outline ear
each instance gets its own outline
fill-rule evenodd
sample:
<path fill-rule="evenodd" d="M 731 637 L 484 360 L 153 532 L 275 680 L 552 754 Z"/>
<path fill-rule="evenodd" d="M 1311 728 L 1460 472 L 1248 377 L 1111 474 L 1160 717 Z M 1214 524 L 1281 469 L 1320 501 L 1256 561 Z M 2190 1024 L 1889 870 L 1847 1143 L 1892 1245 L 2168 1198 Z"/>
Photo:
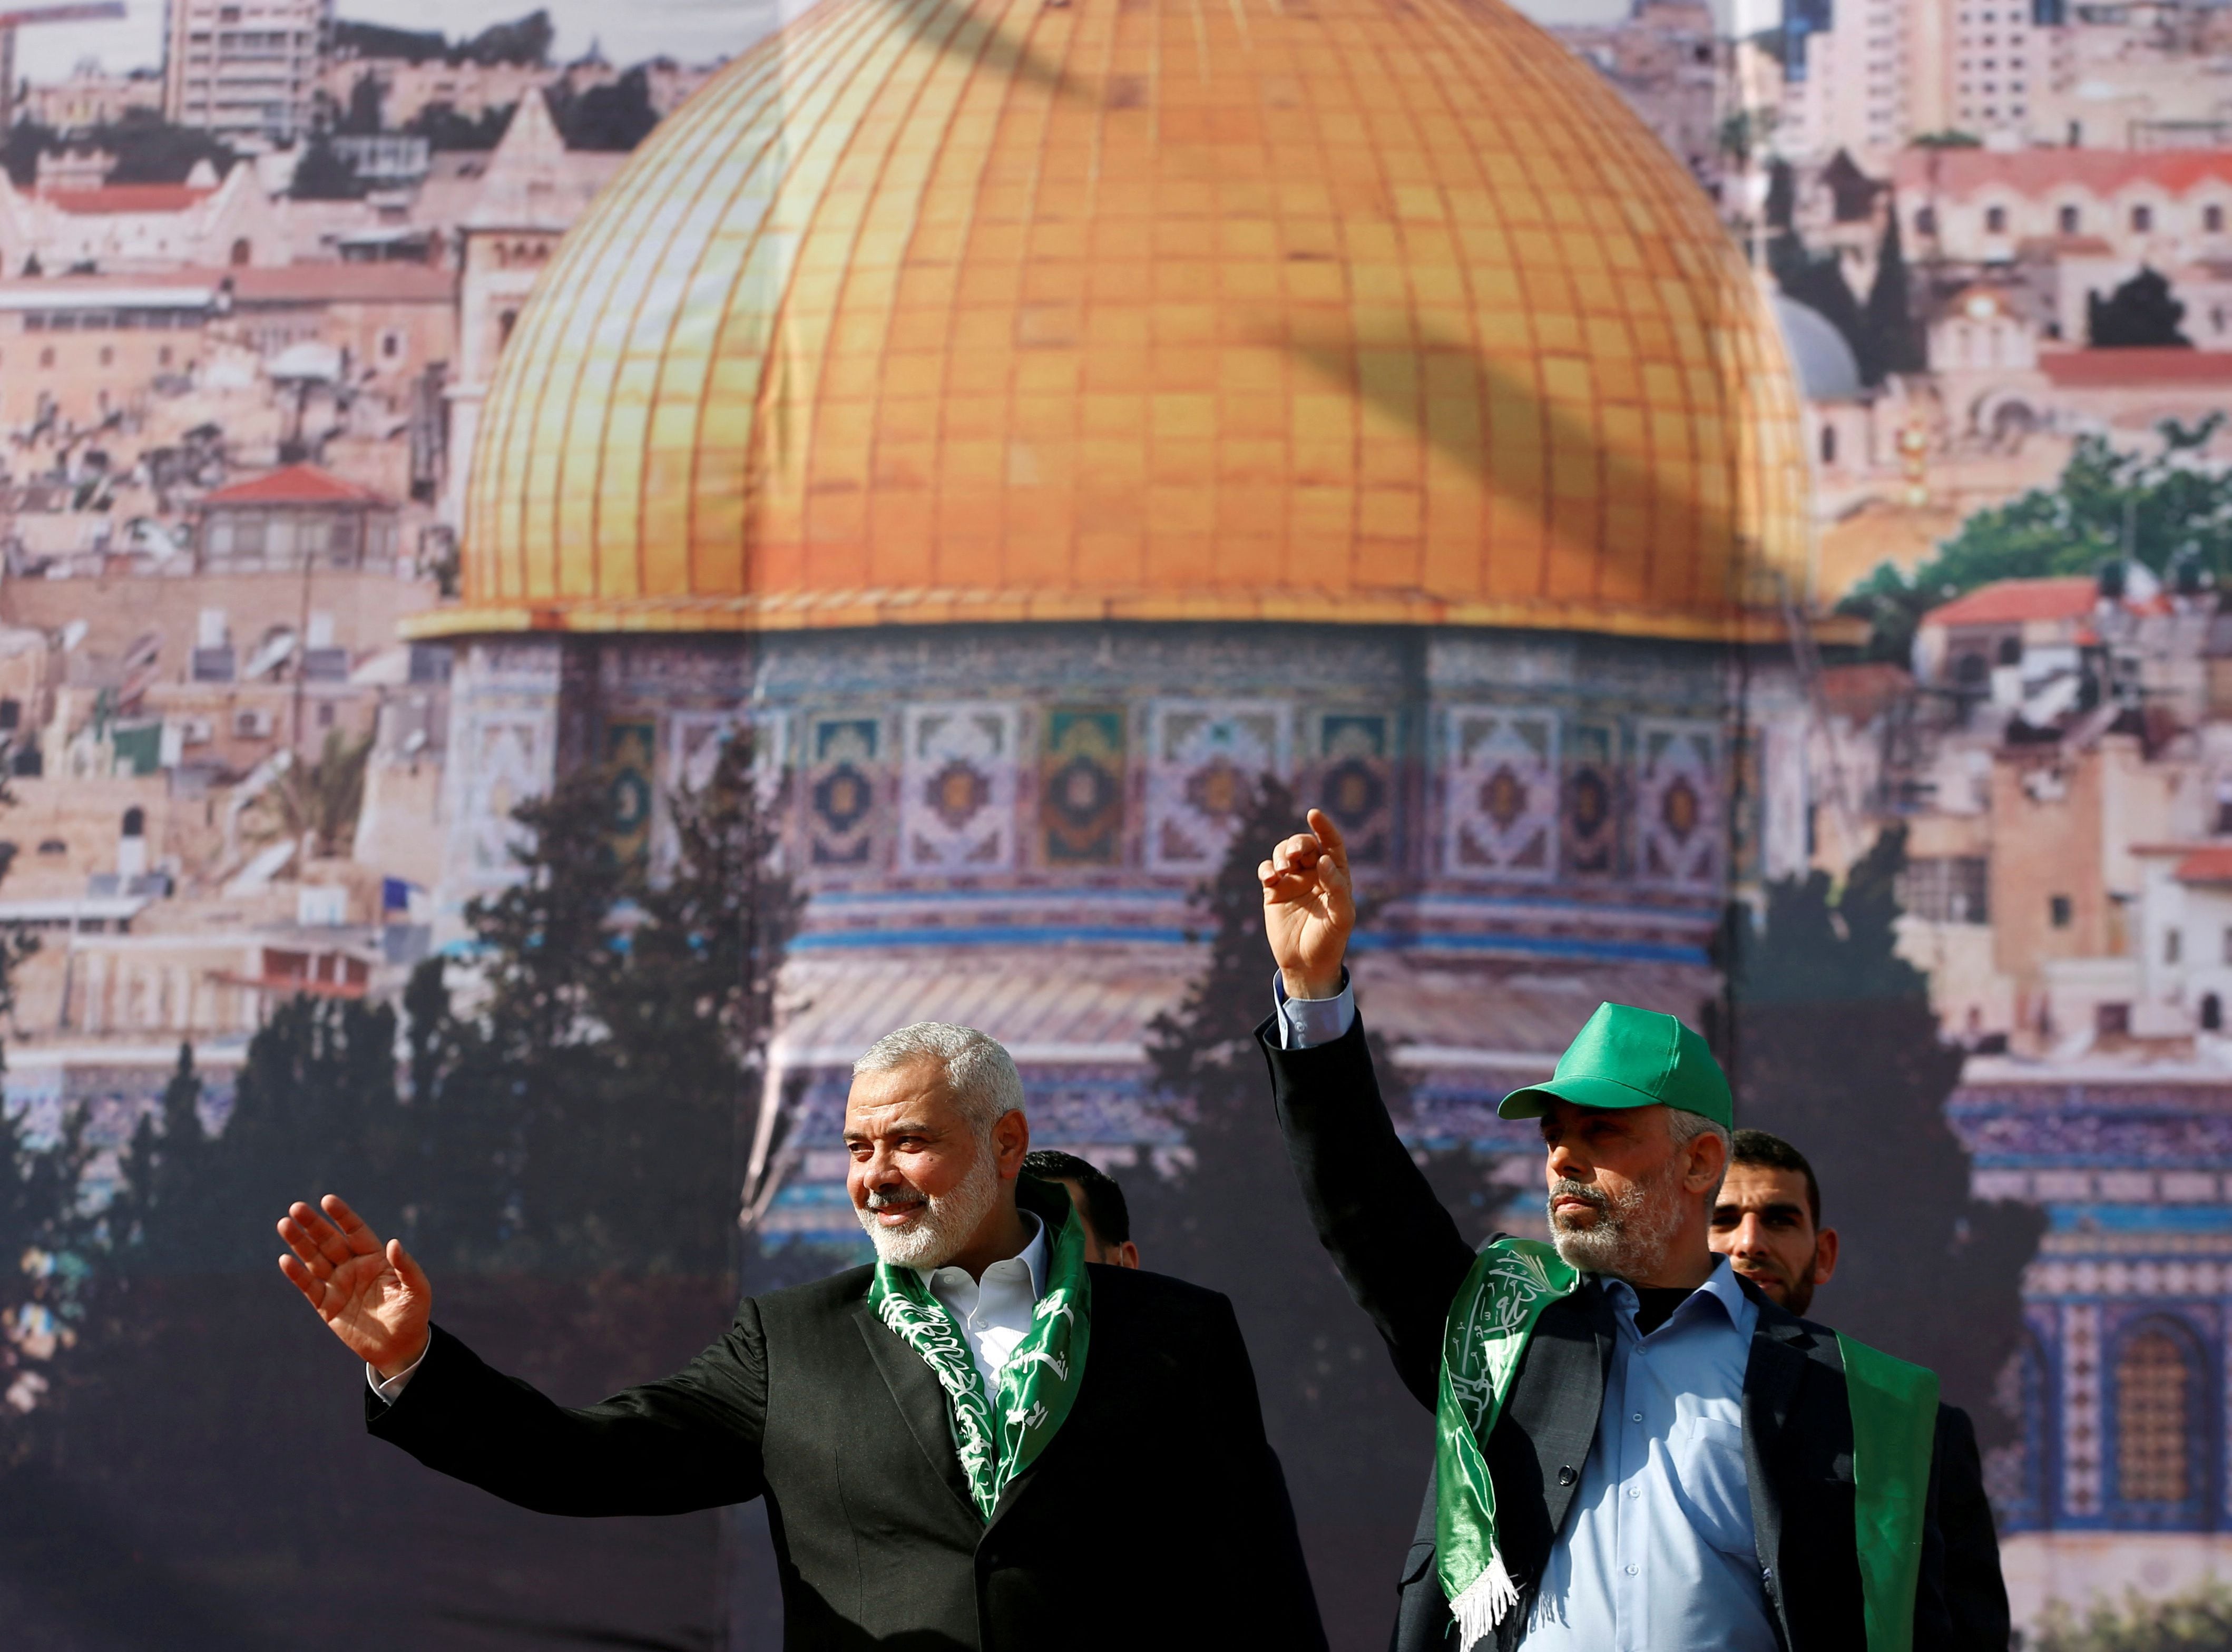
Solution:
<path fill-rule="evenodd" d="M 1817 1285 L 1829 1283 L 1833 1275 L 1839 1255 L 1839 1238 L 1836 1229 L 1823 1228 L 1817 1234 L 1816 1247 L 1811 1282 Z"/>
<path fill-rule="evenodd" d="M 992 1140 L 998 1174 L 1002 1180 L 1013 1180 L 1020 1174 L 1023 1160 L 1029 1149 L 1029 1129 L 1025 1114 L 1020 1109 L 1013 1109 L 1001 1115 L 993 1127 Z"/>
<path fill-rule="evenodd" d="M 1684 1185 L 1692 1193 L 1702 1194 L 1713 1188 L 1722 1180 L 1727 1165 L 1728 1144 L 1717 1133 L 1708 1130 L 1693 1138 L 1689 1144 L 1689 1161 L 1684 1175 Z"/>
<path fill-rule="evenodd" d="M 1118 1249 L 1115 1259 L 1118 1266 L 1136 1270 L 1140 1267 L 1139 1255 L 1136 1246 L 1132 1241 L 1127 1240 L 1123 1242 Z"/>

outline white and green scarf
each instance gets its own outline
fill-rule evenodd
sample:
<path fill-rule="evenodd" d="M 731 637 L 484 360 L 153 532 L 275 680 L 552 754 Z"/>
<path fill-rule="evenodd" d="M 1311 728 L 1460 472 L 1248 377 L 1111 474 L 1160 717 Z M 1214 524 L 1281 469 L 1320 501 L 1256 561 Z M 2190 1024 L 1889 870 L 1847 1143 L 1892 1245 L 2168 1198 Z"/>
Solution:
<path fill-rule="evenodd" d="M 1488 1438 L 1502 1410 L 1522 1356 L 1543 1311 L 1576 1288 L 1582 1276 L 1546 1243 L 1502 1237 L 1481 1251 L 1453 1299 L 1446 1324 L 1436 1415 L 1437 1572 L 1458 1626 L 1461 1649 L 1489 1636 L 1518 1599 L 1518 1590 L 1498 1544 L 1495 1491 L 1480 1442 Z"/>
<path fill-rule="evenodd" d="M 997 1376 L 996 1394 L 989 1398 L 970 1346 L 944 1304 L 931 1293 L 923 1275 L 913 1268 L 878 1261 L 868 1302 L 886 1326 L 925 1360 L 946 1393 L 955 1446 L 980 1517 L 989 1524 L 1003 1489 L 1036 1458 L 1066 1420 L 1082 1380 L 1090 1331 L 1090 1291 L 1080 1222 L 1067 1212 L 1057 1231 L 1049 1225 L 1048 1281 L 1035 1306 L 1032 1326 Z"/>
<path fill-rule="evenodd" d="M 1489 1636 L 1519 1599 L 1519 1590 L 1499 1545 L 1495 1491 L 1480 1443 L 1489 1437 L 1503 1409 L 1522 1356 L 1544 1310 L 1576 1290 L 1583 1276 L 1543 1242 L 1502 1237 L 1481 1251 L 1452 1301 L 1446 1325 L 1437 1406 L 1437 1571 L 1466 1652 Z M 1839 1346 L 1854 1435 L 1855 1525 L 1869 1652 L 1910 1652 L 1937 1403 L 1936 1375 L 1839 1336 Z"/>

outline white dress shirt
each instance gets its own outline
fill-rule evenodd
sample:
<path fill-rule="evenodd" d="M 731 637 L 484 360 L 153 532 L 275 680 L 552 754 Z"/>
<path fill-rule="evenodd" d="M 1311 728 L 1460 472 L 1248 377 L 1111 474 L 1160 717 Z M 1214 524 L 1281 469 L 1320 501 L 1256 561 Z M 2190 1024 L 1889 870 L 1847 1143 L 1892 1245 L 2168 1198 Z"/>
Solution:
<path fill-rule="evenodd" d="M 947 1310 L 969 1345 L 984 1385 L 987 1402 L 997 1410 L 997 1376 L 1032 1326 L 1037 1298 L 1043 1293 L 1049 1259 L 1044 1225 L 1028 1211 L 1020 1213 L 1032 1237 L 1017 1256 L 990 1265 L 979 1283 L 957 1265 L 918 1271 L 931 1291 Z M 367 1363 L 365 1373 L 375 1395 L 392 1404 L 423 1362 L 425 1351 L 394 1377 L 383 1381 Z"/>

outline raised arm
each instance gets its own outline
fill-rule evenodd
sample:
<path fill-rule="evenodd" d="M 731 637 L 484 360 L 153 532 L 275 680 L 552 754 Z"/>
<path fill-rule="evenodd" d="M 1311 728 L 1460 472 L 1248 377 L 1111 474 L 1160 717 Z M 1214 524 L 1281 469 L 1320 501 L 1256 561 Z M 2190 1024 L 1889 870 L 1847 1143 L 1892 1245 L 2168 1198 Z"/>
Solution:
<path fill-rule="evenodd" d="M 1258 1031 L 1269 1064 L 1279 1122 L 1314 1225 L 1355 1298 L 1375 1322 L 1406 1385 L 1424 1406 L 1433 1406 L 1447 1310 L 1474 1257 L 1395 1132 L 1379 1089 L 1360 1019 L 1333 1043 L 1307 1049 L 1287 1049 L 1275 1018 Z M 1330 817 L 1312 809 L 1308 832 L 1284 840 L 1261 866 L 1267 933 L 1285 992 L 1293 998 L 1329 998 L 1339 993 L 1355 911 L 1345 843 Z"/>
<path fill-rule="evenodd" d="M 527 1384 L 492 1370 L 460 1342 L 431 1324 L 431 1284 L 398 1241 L 382 1242 L 343 1200 L 328 1195 L 321 1213 L 298 1202 L 278 1226 L 291 1250 L 280 1266 L 346 1346 L 384 1379 L 410 1371 L 409 1382 L 392 1405 L 367 1391 L 368 1428 L 434 1468 L 523 1506 L 557 1514 L 673 1513 L 749 1499 L 763 1491 L 760 1451 L 767 1395 L 762 1341 L 756 1312 L 748 1302 L 730 1331 L 677 1374 L 583 1408 L 561 1408 Z"/>

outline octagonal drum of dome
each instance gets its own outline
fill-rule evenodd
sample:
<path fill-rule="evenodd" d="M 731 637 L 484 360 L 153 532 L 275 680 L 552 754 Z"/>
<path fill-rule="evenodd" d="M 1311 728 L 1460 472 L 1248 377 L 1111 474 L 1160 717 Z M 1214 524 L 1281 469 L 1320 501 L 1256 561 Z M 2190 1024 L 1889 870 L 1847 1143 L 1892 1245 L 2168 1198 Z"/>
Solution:
<path fill-rule="evenodd" d="M 1704 639 L 1728 635 L 1806 566 L 1805 486 L 1794 392 L 1771 320 L 1701 191 L 1587 66 L 1495 0 L 831 0 L 739 59 L 655 133 L 565 241 L 506 346 L 481 422 L 464 519 L 464 602 L 418 622 L 418 634 L 790 628 L 969 621 L 1249 619 L 1478 625 Z"/>

